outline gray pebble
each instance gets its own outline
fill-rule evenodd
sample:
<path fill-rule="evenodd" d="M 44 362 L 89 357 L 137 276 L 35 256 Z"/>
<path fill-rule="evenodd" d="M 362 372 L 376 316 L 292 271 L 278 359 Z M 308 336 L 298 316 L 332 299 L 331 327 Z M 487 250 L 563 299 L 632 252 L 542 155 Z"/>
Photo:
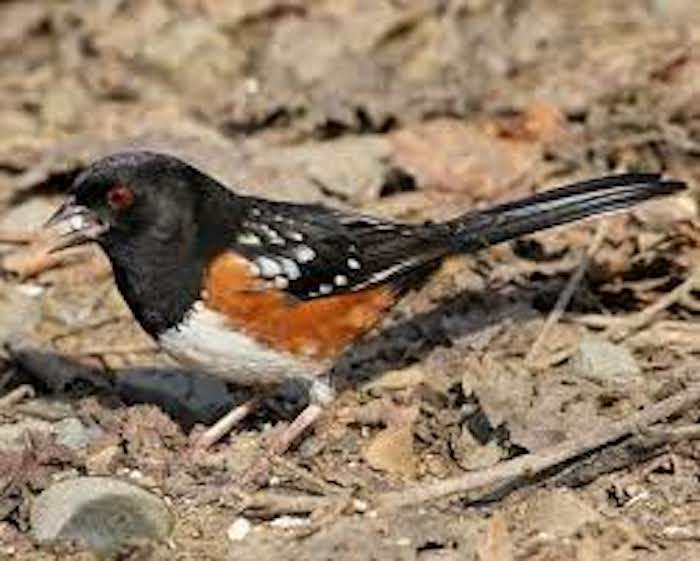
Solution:
<path fill-rule="evenodd" d="M 42 544 L 60 542 L 71 543 L 97 551 L 104 552 L 114 551 L 126 544 L 141 540 L 162 540 L 170 534 L 175 520 L 163 501 L 155 495 L 131 483 L 108 477 L 80 477 L 59 482 L 46 489 L 36 500 L 32 506 L 30 518 L 33 537 Z"/>

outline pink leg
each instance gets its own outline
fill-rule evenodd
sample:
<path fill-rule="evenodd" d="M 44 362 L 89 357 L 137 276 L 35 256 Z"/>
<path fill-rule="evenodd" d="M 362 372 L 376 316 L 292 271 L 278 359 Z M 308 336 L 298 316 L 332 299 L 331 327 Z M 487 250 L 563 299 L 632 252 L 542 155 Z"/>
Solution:
<path fill-rule="evenodd" d="M 233 409 L 204 432 L 197 440 L 194 446 L 200 450 L 206 450 L 228 433 L 239 423 L 246 417 L 256 410 L 262 400 L 259 397 L 255 397 L 238 406 Z"/>
<path fill-rule="evenodd" d="M 275 432 L 268 441 L 266 446 L 268 454 L 277 455 L 284 454 L 299 437 L 320 417 L 324 410 L 322 405 L 317 402 L 312 402 L 295 418 L 293 422 L 280 430 Z M 244 486 L 253 483 L 257 486 L 263 486 L 268 482 L 270 466 L 270 461 L 268 457 L 263 456 L 248 469 L 242 479 Z"/>
<path fill-rule="evenodd" d="M 311 403 L 297 416 L 291 424 L 286 427 L 280 432 L 272 437 L 269 448 L 272 453 L 279 454 L 286 452 L 302 433 L 308 428 L 320 417 L 323 412 L 323 408 L 320 404 Z"/>

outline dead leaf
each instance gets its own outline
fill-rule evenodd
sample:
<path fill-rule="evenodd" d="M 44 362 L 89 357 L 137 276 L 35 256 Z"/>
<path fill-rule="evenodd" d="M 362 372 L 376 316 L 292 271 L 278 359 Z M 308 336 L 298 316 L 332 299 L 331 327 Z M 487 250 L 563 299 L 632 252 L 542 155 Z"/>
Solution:
<path fill-rule="evenodd" d="M 539 162 L 544 143 L 564 134 L 556 110 L 534 107 L 516 122 L 486 120 L 470 123 L 447 119 L 441 119 L 398 130 L 389 137 L 393 145 L 393 163 L 417 177 L 419 184 L 437 189 L 467 193 L 474 198 L 499 198 L 508 195 L 511 187 L 534 173 L 535 167 Z"/>
<path fill-rule="evenodd" d="M 376 379 L 370 381 L 362 387 L 363 392 L 374 389 L 381 390 L 397 390 L 409 388 L 417 386 L 423 383 L 426 378 L 426 372 L 420 365 L 414 365 L 406 368 L 388 371 Z"/>
<path fill-rule="evenodd" d="M 364 458 L 372 468 L 398 475 L 409 477 L 415 477 L 417 460 L 414 453 L 413 440 L 413 426 L 419 411 L 417 406 L 399 408 L 393 406 L 384 419 L 388 426 L 378 433 L 364 451 Z"/>
<path fill-rule="evenodd" d="M 558 107 L 550 103 L 542 102 L 535 102 L 513 120 L 502 124 L 497 121 L 492 121 L 497 128 L 499 135 L 509 139 L 531 142 L 537 142 L 552 143 L 566 136 L 566 117 Z"/>
<path fill-rule="evenodd" d="M 514 558 L 513 551 L 513 547 L 508 529 L 506 517 L 500 512 L 496 512 L 490 519 L 485 538 L 478 551 L 480 561 L 512 561 Z"/>

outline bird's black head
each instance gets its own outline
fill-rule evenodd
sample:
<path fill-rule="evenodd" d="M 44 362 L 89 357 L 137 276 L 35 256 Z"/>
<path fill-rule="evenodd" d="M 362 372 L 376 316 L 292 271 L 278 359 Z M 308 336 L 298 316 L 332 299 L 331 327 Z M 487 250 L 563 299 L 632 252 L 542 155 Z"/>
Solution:
<path fill-rule="evenodd" d="M 95 240 L 107 249 L 116 244 L 134 245 L 144 242 L 157 243 L 175 239 L 193 227 L 194 215 L 201 199 L 202 191 L 211 180 L 188 164 L 174 157 L 156 153 L 139 151 L 119 153 L 101 159 L 88 166 L 75 180 L 70 190 L 68 199 L 49 221 L 50 226 L 62 222 L 66 226 L 60 247 L 73 246 Z"/>
<path fill-rule="evenodd" d="M 206 257 L 217 250 L 216 244 L 225 243 L 225 222 L 221 217 L 235 215 L 236 197 L 217 182 L 188 164 L 172 156 L 150 152 L 137 151 L 115 154 L 99 160 L 89 166 L 75 179 L 66 201 L 46 224 L 60 231 L 53 250 L 96 242 L 103 248 L 111 262 L 119 289 L 140 323 L 152 334 L 179 321 L 188 308 L 199 296 L 201 278 Z"/>

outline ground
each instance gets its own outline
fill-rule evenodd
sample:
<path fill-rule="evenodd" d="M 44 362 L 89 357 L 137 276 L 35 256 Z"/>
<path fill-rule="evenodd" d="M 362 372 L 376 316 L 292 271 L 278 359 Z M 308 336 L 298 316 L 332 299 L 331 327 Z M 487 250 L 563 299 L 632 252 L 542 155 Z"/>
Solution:
<path fill-rule="evenodd" d="M 508 560 L 691 560 L 700 557 L 700 449 L 695 441 L 700 408 L 694 399 L 650 429 L 629 430 L 548 469 L 426 501 L 412 500 L 416 488 L 538 453 L 600 433 L 661 401 L 696 387 L 700 338 L 692 280 L 700 243 L 695 191 L 700 140 L 700 11 L 693 0 L 576 1 L 532 0 L 257 0 L 9 1 L 0 1 L 0 336 L 4 344 L 0 373 L 0 405 L 0 558 L 86 560 L 100 554 L 69 545 L 38 545 L 31 536 L 30 514 L 40 492 L 72 476 L 107 475 L 134 482 L 165 500 L 175 525 L 163 540 L 135 540 L 115 555 L 125 559 Z M 238 431 L 206 453 L 193 451 L 192 437 L 247 392 L 178 369 L 141 333 L 115 289 L 107 263 L 97 250 L 37 257 L 35 232 L 56 206 L 72 178 L 93 158 L 128 146 L 178 153 L 240 191 L 289 200 L 318 202 L 411 221 L 434 220 L 580 178 L 624 170 L 661 171 L 690 183 L 688 193 L 625 214 L 535 236 L 446 264 L 421 291 L 410 294 L 385 323 L 336 368 L 342 395 L 318 425 L 295 449 L 270 463 L 262 481 L 241 482 L 242 475 L 261 457 L 260 439 L 300 407 L 304 392 L 289 386 Z M 563 315 L 546 323 L 568 283 L 575 289 Z M 382 501 L 394 490 L 410 504 L 390 509 Z"/>

